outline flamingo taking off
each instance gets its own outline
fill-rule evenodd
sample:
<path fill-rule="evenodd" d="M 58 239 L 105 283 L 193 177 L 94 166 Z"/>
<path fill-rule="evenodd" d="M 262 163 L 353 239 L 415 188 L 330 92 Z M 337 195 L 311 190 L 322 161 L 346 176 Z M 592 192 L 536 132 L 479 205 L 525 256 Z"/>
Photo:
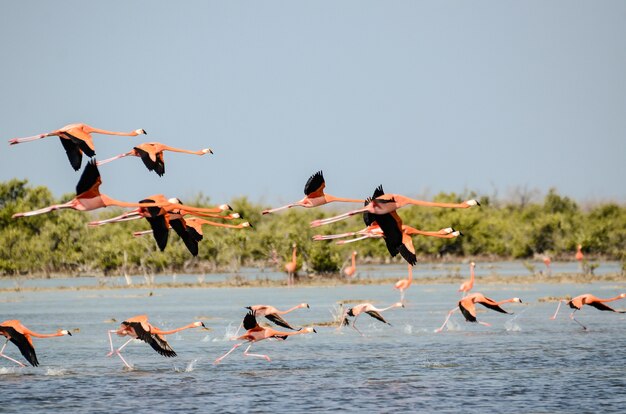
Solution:
<path fill-rule="evenodd" d="M 0 357 L 6 358 L 22 367 L 26 367 L 24 364 L 14 359 L 7 356 L 3 353 L 6 346 L 9 341 L 16 345 L 24 357 L 31 365 L 35 367 L 39 365 L 34 346 L 31 337 L 43 338 L 56 337 L 67 335 L 71 336 L 71 333 L 67 330 L 59 330 L 55 333 L 51 334 L 42 334 L 32 331 L 27 328 L 18 320 L 6 320 L 0 324 L 0 334 L 7 338 L 5 343 L 0 350 Z"/>
<path fill-rule="evenodd" d="M 162 176 L 165 174 L 164 151 L 168 151 L 198 155 L 213 154 L 213 152 L 209 147 L 198 151 L 187 150 L 168 146 L 164 144 L 156 142 L 150 142 L 138 145 L 128 152 L 98 162 L 98 165 L 102 165 L 115 160 L 128 156 L 140 157 L 149 171 L 154 171 L 157 175 Z"/>
<path fill-rule="evenodd" d="M 313 333 L 317 332 L 314 328 L 308 327 L 302 329 L 294 332 L 281 332 L 268 327 L 262 327 L 258 325 L 253 311 L 249 311 L 244 317 L 242 325 L 247 330 L 245 334 L 235 339 L 245 341 L 234 345 L 226 354 L 225 354 L 215 360 L 214 364 L 219 364 L 222 360 L 236 349 L 246 343 L 250 343 L 243 353 L 246 356 L 263 358 L 268 361 L 272 361 L 268 355 L 254 354 L 248 352 L 253 344 L 260 341 L 271 338 L 285 340 L 290 336 L 295 335 Z"/>
<path fill-rule="evenodd" d="M 357 214 L 361 214 L 367 212 L 374 214 L 381 215 L 394 212 L 403 207 L 409 205 L 413 205 L 448 208 L 469 208 L 473 206 L 480 206 L 479 202 L 474 199 L 469 200 L 458 203 L 450 203 L 432 202 L 413 199 L 399 194 L 385 194 L 381 184 L 375 191 L 370 203 L 367 203 L 363 208 L 355 210 L 333 217 L 311 221 L 311 227 L 316 227 L 336 222 L 347 218 Z"/>
<path fill-rule="evenodd" d="M 301 303 L 293 307 L 284 311 L 280 311 L 276 308 L 272 306 L 266 305 L 257 305 L 247 306 L 246 308 L 253 312 L 256 317 L 264 317 L 277 325 L 288 329 L 295 330 L 288 322 L 280 316 L 301 308 L 310 308 L 309 304 L 305 303 Z"/>
<path fill-rule="evenodd" d="M 351 308 L 346 311 L 345 316 L 342 321 L 342 325 L 349 325 L 349 321 L 348 317 L 354 317 L 354 319 L 351 326 L 360 334 L 363 335 L 358 329 L 355 325 L 356 320 L 360 314 L 365 313 L 378 320 L 382 322 L 391 326 L 389 322 L 385 320 L 381 314 L 381 312 L 394 308 L 404 307 L 404 304 L 400 302 L 397 302 L 388 307 L 379 309 L 374 306 L 370 303 L 365 303 L 359 304 Z"/>
<path fill-rule="evenodd" d="M 316 207 L 333 202 L 363 202 L 363 200 L 343 198 L 333 196 L 324 193 L 325 183 L 322 171 L 318 171 L 311 176 L 307 181 L 304 188 L 305 197 L 297 202 L 273 209 L 264 210 L 261 214 L 269 214 L 278 211 L 298 206 L 308 208 Z"/>
<path fill-rule="evenodd" d="M 470 262 L 470 280 L 468 281 L 463 282 L 460 286 L 458 290 L 458 292 L 463 292 L 463 297 L 465 297 L 473 287 L 475 278 L 474 267 L 475 269 L 475 264 L 474 262 Z"/>
<path fill-rule="evenodd" d="M 91 133 L 124 136 L 136 136 L 142 134 L 147 134 L 144 129 L 138 129 L 131 132 L 115 132 L 94 128 L 85 124 L 78 123 L 67 125 L 55 131 L 24 138 L 16 138 L 9 140 L 9 145 L 15 145 L 20 143 L 32 141 L 52 136 L 58 136 L 67 154 L 70 163 L 77 172 L 81 166 L 83 153 L 92 158 L 96 155 Z"/>
<path fill-rule="evenodd" d="M 351 257 L 351 265 L 347 267 L 343 270 L 344 275 L 349 278 L 353 277 L 355 275 L 356 271 L 356 258 L 357 252 L 353 250 Z"/>
<path fill-rule="evenodd" d="M 570 314 L 570 318 L 581 326 L 585 330 L 587 328 L 574 318 L 574 313 L 579 310 L 585 305 L 591 306 L 599 310 L 620 313 L 626 313 L 626 311 L 617 311 L 603 303 L 615 301 L 626 298 L 626 293 L 623 293 L 615 297 L 606 299 L 601 299 L 591 294 L 584 294 L 576 297 L 568 301 L 560 300 L 555 313 L 551 318 L 553 320 L 556 318 L 562 302 L 567 302 L 567 306 L 575 310 Z"/>
<path fill-rule="evenodd" d="M 503 313 L 508 314 L 510 313 L 506 311 L 499 305 L 512 302 L 522 303 L 521 299 L 516 297 L 497 302 L 487 297 L 480 293 L 473 293 L 466 296 L 458 302 L 458 307 L 451 310 L 448 314 L 442 326 L 434 332 L 441 332 L 447 323 L 451 315 L 457 310 L 461 311 L 467 322 L 479 323 L 485 326 L 491 326 L 490 324 L 476 320 L 476 311 L 475 304 L 478 303 L 492 310 Z"/>
<path fill-rule="evenodd" d="M 166 331 L 160 329 L 149 323 L 146 315 L 141 315 L 126 319 L 117 330 L 109 330 L 108 333 L 110 344 L 110 351 L 106 356 L 118 355 L 127 368 L 132 368 L 122 356 L 120 351 L 136 338 L 149 344 L 156 352 L 165 357 L 177 357 L 176 353 L 171 347 L 163 336 L 187 329 L 201 327 L 206 328 L 203 322 L 194 322 L 179 328 Z M 131 338 L 118 348 L 114 349 L 111 334 L 116 333 L 119 337 L 130 336 Z"/>
<path fill-rule="evenodd" d="M 412 268 L 413 268 L 409 263 L 408 266 L 408 276 L 406 279 L 402 279 L 395 283 L 394 288 L 400 290 L 401 298 L 400 297 L 400 302 L 404 303 L 404 294 L 405 290 L 409 288 L 411 286 L 413 278 Z"/>
<path fill-rule="evenodd" d="M 145 207 L 143 208 L 168 206 L 168 208 L 179 208 L 187 210 L 191 212 L 214 212 L 216 209 L 207 209 L 188 206 L 169 201 L 138 203 L 129 203 L 113 199 L 105 195 L 100 193 L 99 188 L 102 182 L 95 160 L 91 159 L 87 164 L 76 187 L 76 197 L 66 203 L 49 206 L 38 210 L 27 212 L 14 214 L 12 218 L 31 216 L 41 214 L 60 209 L 72 209 L 80 211 L 89 211 L 110 206 L 127 207 Z"/>
<path fill-rule="evenodd" d="M 297 268 L 297 258 L 296 254 L 297 246 L 294 242 L 293 246 L 292 255 L 292 260 L 289 262 L 285 264 L 285 272 L 286 270 L 288 276 L 288 280 L 287 281 L 289 286 L 293 285 L 296 272 Z"/>

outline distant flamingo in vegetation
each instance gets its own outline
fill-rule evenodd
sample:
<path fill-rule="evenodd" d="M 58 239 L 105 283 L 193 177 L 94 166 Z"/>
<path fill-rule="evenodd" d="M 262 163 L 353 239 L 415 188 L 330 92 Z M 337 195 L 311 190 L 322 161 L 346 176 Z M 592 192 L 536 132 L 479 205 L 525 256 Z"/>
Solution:
<path fill-rule="evenodd" d="M 404 303 L 404 296 L 405 290 L 409 288 L 411 286 L 413 278 L 412 266 L 408 263 L 408 276 L 406 279 L 402 279 L 395 283 L 394 288 L 400 290 L 401 298 L 400 297 L 400 302 Z"/>
<path fill-rule="evenodd" d="M 52 136 L 58 136 L 66 152 L 71 165 L 76 171 L 80 169 L 82 161 L 82 155 L 83 153 L 92 158 L 96 155 L 91 133 L 124 136 L 135 136 L 147 133 L 142 128 L 131 132 L 115 132 L 94 128 L 85 124 L 78 123 L 67 125 L 55 131 L 24 138 L 16 138 L 9 140 L 9 145 L 15 145 L 20 143 L 32 141 Z"/>
<path fill-rule="evenodd" d="M 356 258 L 357 252 L 353 250 L 351 257 L 351 265 L 346 267 L 343 271 L 344 275 L 349 278 L 353 277 L 355 275 L 356 271 Z"/>
<path fill-rule="evenodd" d="M 7 356 L 3 353 L 6 346 L 9 341 L 16 345 L 24 357 L 31 365 L 35 367 L 39 365 L 34 346 L 31 337 L 43 338 L 56 337 L 67 335 L 71 336 L 71 333 L 67 330 L 59 330 L 55 333 L 51 334 L 42 334 L 32 331 L 27 328 L 18 320 L 6 320 L 0 324 L 0 334 L 7 338 L 5 343 L 0 350 L 0 356 L 13 362 L 24 368 L 24 364 L 14 359 Z"/>
<path fill-rule="evenodd" d="M 316 207 L 333 202 L 363 202 L 363 200 L 343 198 L 333 196 L 324 193 L 325 183 L 322 171 L 318 171 L 310 177 L 305 185 L 304 190 L 305 197 L 297 202 L 273 209 L 264 210 L 261 214 L 270 214 L 282 210 L 298 206 L 308 208 Z"/>
<path fill-rule="evenodd" d="M 294 283 L 295 275 L 297 268 L 297 258 L 296 254 L 297 246 L 294 242 L 293 247 L 292 253 L 292 257 L 291 261 L 285 264 L 285 272 L 286 270 L 288 276 L 288 280 L 287 281 L 289 286 L 293 285 Z"/>
<path fill-rule="evenodd" d="M 342 325 L 349 325 L 349 321 L 348 317 L 354 317 L 354 319 L 351 326 L 360 334 L 363 335 L 359 329 L 355 326 L 355 322 L 360 314 L 365 313 L 374 318 L 382 322 L 391 326 L 391 324 L 385 320 L 381 313 L 382 312 L 394 308 L 404 307 L 404 304 L 400 302 L 397 302 L 388 307 L 379 309 L 374 306 L 370 303 L 365 303 L 359 304 L 351 308 L 346 311 L 345 316 L 342 321 Z"/>
<path fill-rule="evenodd" d="M 435 331 L 436 332 L 442 331 L 452 314 L 457 310 L 461 311 L 467 322 L 479 323 L 485 326 L 491 326 L 490 324 L 476 320 L 476 311 L 475 304 L 478 303 L 492 310 L 503 313 L 510 314 L 499 306 L 503 304 L 513 302 L 522 303 L 521 299 L 516 297 L 497 302 L 487 297 L 480 293 L 473 293 L 465 297 L 458 302 L 458 308 L 454 308 L 448 313 L 447 317 L 442 326 Z"/>
<path fill-rule="evenodd" d="M 108 333 L 110 344 L 110 351 L 106 356 L 118 355 L 127 368 L 132 368 L 122 356 L 121 353 L 122 349 L 135 339 L 138 339 L 149 344 L 156 352 L 165 357 L 176 357 L 177 355 L 162 335 L 172 334 L 187 329 L 201 327 L 206 328 L 203 322 L 194 322 L 179 328 L 165 331 L 160 329 L 149 323 L 146 315 L 140 315 L 124 320 L 117 330 L 109 330 Z M 114 349 L 111 334 L 116 334 L 121 337 L 126 336 L 132 337 L 118 348 Z"/>
<path fill-rule="evenodd" d="M 546 271 L 547 275 L 551 275 L 551 258 L 547 255 L 543 255 L 542 260 L 544 264 L 546 267 Z"/>
<path fill-rule="evenodd" d="M 475 278 L 474 270 L 475 266 L 475 262 L 470 262 L 470 280 L 468 281 L 463 282 L 460 286 L 458 290 L 458 292 L 463 292 L 463 297 L 465 297 L 473 287 Z"/>
<path fill-rule="evenodd" d="M 472 199 L 458 203 L 450 203 L 432 202 L 413 199 L 399 194 L 385 194 L 381 185 L 375 190 L 375 195 L 365 207 L 355 210 L 333 217 L 311 221 L 311 227 L 316 227 L 336 222 L 347 218 L 357 214 L 368 212 L 372 214 L 381 215 L 394 212 L 403 207 L 409 205 L 413 205 L 448 208 L 467 208 L 480 205 L 477 200 Z"/>
<path fill-rule="evenodd" d="M 138 145 L 128 152 L 98 162 L 99 166 L 124 157 L 131 156 L 140 157 L 148 170 L 153 171 L 159 176 L 163 176 L 165 172 L 164 156 L 163 152 L 167 151 L 191 154 L 201 156 L 209 153 L 213 155 L 213 151 L 209 147 L 198 151 L 187 150 L 168 146 L 157 142 L 149 142 Z"/>
<path fill-rule="evenodd" d="M 248 352 L 253 344 L 260 341 L 271 338 L 285 340 L 290 336 L 302 334 L 315 333 L 317 331 L 313 328 L 309 327 L 293 332 L 281 332 L 268 327 L 262 327 L 258 325 L 253 311 L 249 311 L 243 319 L 243 327 L 247 330 L 245 334 L 236 339 L 239 340 L 246 341 L 234 345 L 228 352 L 215 360 L 214 364 L 219 364 L 222 360 L 236 349 L 246 343 L 250 343 L 244 352 L 244 356 L 257 357 L 266 359 L 268 362 L 272 360 L 268 355 L 254 354 Z"/>
<path fill-rule="evenodd" d="M 560 300 L 555 313 L 551 318 L 553 320 L 556 318 L 562 302 L 567 302 L 567 305 L 574 310 L 570 315 L 570 319 L 579 324 L 585 330 L 587 328 L 574 318 L 574 313 L 579 310 L 585 305 L 591 306 L 599 310 L 620 313 L 626 313 L 626 311 L 617 311 L 603 303 L 615 301 L 626 298 L 626 293 L 623 293 L 615 297 L 607 299 L 601 299 L 591 294 L 584 294 L 576 297 L 568 301 L 564 300 Z"/>

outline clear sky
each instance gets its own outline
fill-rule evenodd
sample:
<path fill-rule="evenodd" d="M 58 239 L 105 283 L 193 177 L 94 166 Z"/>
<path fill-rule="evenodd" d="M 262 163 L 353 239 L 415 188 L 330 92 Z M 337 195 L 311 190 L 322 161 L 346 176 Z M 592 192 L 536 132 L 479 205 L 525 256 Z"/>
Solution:
<path fill-rule="evenodd" d="M 212 148 L 216 154 L 203 157 L 166 152 L 166 175 L 162 178 L 148 172 L 138 158 L 125 158 L 101 167 L 104 194 L 130 202 L 155 193 L 187 198 L 201 191 L 217 204 L 241 195 L 273 205 L 301 198 L 304 183 L 313 172 L 323 169 L 330 195 L 359 198 L 370 194 L 379 183 L 389 192 L 411 195 L 472 191 L 503 197 L 516 186 L 545 191 L 551 187 L 578 200 L 626 200 L 626 1 L 219 1 L 0 1 L 0 138 L 0 179 L 28 178 L 32 184 L 49 186 L 56 195 L 73 191 L 80 174 L 72 170 L 57 137 L 10 147 L 5 140 L 56 130 L 65 124 L 83 122 L 98 128 L 123 131 L 145 128 L 149 136 L 131 137 L 95 136 L 98 160 L 125 152 L 140 142 L 155 141 L 190 149 Z"/>

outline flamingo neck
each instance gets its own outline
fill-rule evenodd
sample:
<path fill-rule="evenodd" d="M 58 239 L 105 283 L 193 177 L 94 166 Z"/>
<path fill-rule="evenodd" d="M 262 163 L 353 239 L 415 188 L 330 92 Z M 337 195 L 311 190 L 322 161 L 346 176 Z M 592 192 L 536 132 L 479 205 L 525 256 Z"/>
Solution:
<path fill-rule="evenodd" d="M 356 266 L 356 255 L 354 252 L 352 255 L 352 267 L 355 268 Z"/>
<path fill-rule="evenodd" d="M 348 202 L 363 203 L 364 201 L 365 200 L 359 199 L 343 198 L 334 196 L 327 194 L 325 194 L 326 201 L 329 202 Z"/>
<path fill-rule="evenodd" d="M 499 302 L 496 302 L 496 306 L 497 304 L 498 306 L 506 303 L 514 302 L 514 298 L 509 298 L 511 299 L 507 299 Z"/>
<path fill-rule="evenodd" d="M 620 295 L 617 296 L 612 298 L 604 299 L 598 299 L 597 302 L 601 302 L 602 303 L 606 302 L 610 302 L 622 299 L 624 299 L 625 298 Z"/>
<path fill-rule="evenodd" d="M 296 247 L 294 247 L 292 253 L 292 263 L 295 265 L 297 262 L 296 251 Z"/>
<path fill-rule="evenodd" d="M 195 323 L 191 323 L 182 327 L 167 331 L 164 331 L 157 328 L 152 327 L 154 328 L 151 330 L 151 333 L 159 334 L 164 335 L 175 333 L 184 330 L 196 327 Z"/>
<path fill-rule="evenodd" d="M 380 312 L 388 310 L 394 308 L 402 306 L 398 304 L 394 304 L 388 307 L 377 310 Z"/>
<path fill-rule="evenodd" d="M 299 305 L 297 305 L 287 310 L 283 311 L 277 311 L 277 313 L 283 315 L 281 314 L 286 314 L 300 308 L 301 306 Z"/>
<path fill-rule="evenodd" d="M 26 332 L 33 337 L 41 338 L 58 337 L 64 335 L 60 332 L 58 332 L 50 334 L 42 334 L 31 331 Z"/>

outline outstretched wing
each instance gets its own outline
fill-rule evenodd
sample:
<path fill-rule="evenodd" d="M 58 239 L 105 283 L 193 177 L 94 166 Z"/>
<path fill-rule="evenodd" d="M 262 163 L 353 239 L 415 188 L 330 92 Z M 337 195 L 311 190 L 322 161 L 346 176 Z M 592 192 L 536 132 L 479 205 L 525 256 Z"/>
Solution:
<path fill-rule="evenodd" d="M 264 317 L 277 325 L 288 329 L 295 330 L 292 326 L 279 315 L 274 313 L 270 314 L 264 315 L 266 316 Z"/>
<path fill-rule="evenodd" d="M 98 168 L 94 158 L 87 163 L 83 172 L 76 186 L 76 196 L 90 192 L 94 192 L 94 196 L 98 194 L 99 188 L 102 182 Z"/>
<path fill-rule="evenodd" d="M 484 306 L 492 310 L 502 313 L 508 314 L 510 313 L 506 311 L 498 305 L 491 304 L 483 302 L 477 302 Z"/>
<path fill-rule="evenodd" d="M 160 207 L 148 207 L 144 209 L 146 209 L 151 216 L 149 217 L 145 217 L 149 223 L 153 232 L 153 236 L 160 250 L 163 252 L 167 245 L 169 234 L 169 229 L 164 215 L 159 215 Z M 154 200 L 150 199 L 144 199 L 138 202 L 141 204 L 148 203 L 154 203 Z"/>
<path fill-rule="evenodd" d="M 469 309 L 464 306 L 463 305 L 463 301 L 459 301 L 459 308 L 465 318 L 468 322 L 477 322 L 477 320 L 475 316 L 475 309 L 473 305 L 467 306 L 470 308 Z"/>
<path fill-rule="evenodd" d="M 254 315 L 254 311 L 249 311 L 245 316 L 243 321 L 243 325 L 244 329 L 249 330 L 253 329 L 258 327 L 258 324 Z"/>
<path fill-rule="evenodd" d="M 64 148 L 70 163 L 74 170 L 77 171 L 80 169 L 82 162 L 82 153 L 78 145 L 71 141 L 71 139 L 66 139 L 59 137 L 60 141 Z"/>
<path fill-rule="evenodd" d="M 156 161 L 153 161 L 150 157 L 149 153 L 142 149 L 138 147 L 134 147 L 134 149 L 140 157 L 145 165 L 149 171 L 155 171 L 159 176 L 163 176 L 165 172 L 164 164 L 163 162 L 163 158 L 156 157 Z"/>
<path fill-rule="evenodd" d="M 379 320 L 380 321 L 389 325 L 391 325 L 390 323 L 386 321 L 380 313 L 374 310 L 364 312 L 366 313 L 372 317 Z"/>
<path fill-rule="evenodd" d="M 24 357 L 31 365 L 35 367 L 39 365 L 34 348 L 26 336 L 20 333 L 12 327 L 4 326 L 0 326 L 0 332 L 3 332 L 9 335 L 10 341 L 17 346 L 21 353 Z"/>
<path fill-rule="evenodd" d="M 86 154 L 89 157 L 93 157 L 96 155 L 94 150 L 83 140 L 65 131 L 62 134 L 68 137 L 69 140 L 82 150 L 82 152 Z"/>
<path fill-rule="evenodd" d="M 312 198 L 319 197 L 323 195 L 323 190 L 325 187 L 325 182 L 322 171 L 318 171 L 311 176 L 307 181 L 304 188 L 304 194 L 308 197 Z"/>
<path fill-rule="evenodd" d="M 166 357 L 173 357 L 178 356 L 164 338 L 157 334 L 153 334 L 145 330 L 140 322 L 131 322 L 125 321 L 121 323 L 127 326 L 132 327 L 136 334 L 138 339 L 147 343 L 158 353 Z"/>
<path fill-rule="evenodd" d="M 604 311 L 610 311 L 620 313 L 625 313 L 621 311 L 616 311 L 616 310 L 600 302 L 593 302 L 591 303 L 585 303 L 589 306 L 591 306 L 599 310 Z"/>
<path fill-rule="evenodd" d="M 183 218 L 177 219 L 169 220 L 170 225 L 175 231 L 183 241 L 190 253 L 194 256 L 198 256 L 198 241 L 194 238 L 192 234 L 188 232 L 188 229 Z"/>

